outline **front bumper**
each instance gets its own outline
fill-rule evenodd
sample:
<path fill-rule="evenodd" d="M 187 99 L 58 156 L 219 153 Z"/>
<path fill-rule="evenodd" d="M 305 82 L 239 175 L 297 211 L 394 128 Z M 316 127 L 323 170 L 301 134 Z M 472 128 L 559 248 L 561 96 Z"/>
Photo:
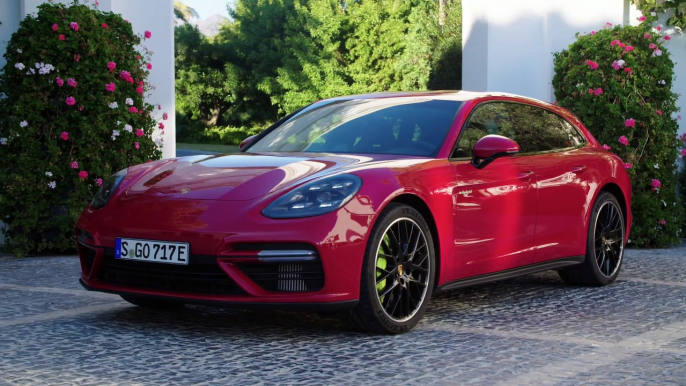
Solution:
<path fill-rule="evenodd" d="M 226 306 L 247 307 L 336 309 L 354 307 L 359 297 L 361 268 L 366 246 L 366 235 L 373 216 L 352 202 L 335 212 L 326 215 L 301 219 L 275 220 L 266 218 L 259 213 L 260 207 L 243 202 L 171 200 L 164 203 L 155 202 L 108 206 L 98 210 L 86 209 L 77 222 L 76 229 L 82 270 L 80 282 L 87 290 L 173 299 L 189 303 L 218 304 Z M 117 237 L 186 242 L 190 244 L 191 254 L 188 266 L 181 266 L 114 259 L 114 244 Z M 283 259 L 283 251 L 310 251 L 308 259 Z"/>

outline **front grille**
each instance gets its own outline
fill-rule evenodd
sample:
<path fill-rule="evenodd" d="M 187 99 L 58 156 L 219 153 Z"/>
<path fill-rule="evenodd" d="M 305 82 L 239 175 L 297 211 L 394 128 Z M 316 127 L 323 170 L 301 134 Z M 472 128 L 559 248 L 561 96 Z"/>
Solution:
<path fill-rule="evenodd" d="M 317 291 L 322 289 L 324 285 L 324 274 L 321 262 L 318 260 L 313 262 L 283 263 L 242 263 L 237 265 L 250 279 L 264 289 L 269 291 L 290 292 Z"/>
<path fill-rule="evenodd" d="M 155 263 L 115 259 L 110 251 L 105 257 L 98 276 L 101 281 L 112 284 L 135 288 L 177 292 L 191 294 L 241 295 L 245 295 L 244 291 L 222 270 L 216 262 L 216 257 L 206 256 L 195 256 L 191 255 L 189 265 L 171 265 L 160 263 Z"/>

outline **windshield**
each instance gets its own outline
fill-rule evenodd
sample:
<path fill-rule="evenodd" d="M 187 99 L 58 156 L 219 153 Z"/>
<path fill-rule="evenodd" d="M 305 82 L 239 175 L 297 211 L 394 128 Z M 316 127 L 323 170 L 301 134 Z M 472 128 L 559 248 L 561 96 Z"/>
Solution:
<path fill-rule="evenodd" d="M 406 97 L 408 98 L 393 98 L 350 100 L 333 102 L 323 106 L 305 110 L 274 129 L 249 148 L 249 152 L 308 152 L 386 154 L 425 156 L 434 156 L 438 151 L 450 128 L 461 102 L 456 101 Z"/>

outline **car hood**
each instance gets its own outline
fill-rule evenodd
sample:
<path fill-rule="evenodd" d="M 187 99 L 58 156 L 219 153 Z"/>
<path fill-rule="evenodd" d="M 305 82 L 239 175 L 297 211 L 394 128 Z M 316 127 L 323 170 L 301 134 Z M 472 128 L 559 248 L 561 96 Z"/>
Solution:
<path fill-rule="evenodd" d="M 238 153 L 229 155 L 203 156 L 192 156 L 163 161 L 149 166 L 145 170 L 132 169 L 129 173 L 135 181 L 126 188 L 126 196 L 132 198 L 139 195 L 152 196 L 164 196 L 169 198 L 203 200 L 223 200 L 238 201 L 255 199 L 287 188 L 302 181 L 346 170 L 358 165 L 398 160 L 399 156 L 375 155 L 370 156 L 297 153 L 264 154 L 248 153 Z"/>

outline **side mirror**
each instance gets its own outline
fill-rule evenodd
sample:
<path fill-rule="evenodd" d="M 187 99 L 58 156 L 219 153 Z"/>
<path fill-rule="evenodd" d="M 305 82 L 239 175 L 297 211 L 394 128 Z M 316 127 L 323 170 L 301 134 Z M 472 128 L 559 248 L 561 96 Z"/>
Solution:
<path fill-rule="evenodd" d="M 484 167 L 489 163 L 498 158 L 504 156 L 513 155 L 519 152 L 520 148 L 516 142 L 506 137 L 497 135 L 487 135 L 479 140 L 474 146 L 473 151 L 474 158 L 472 163 L 479 169 Z"/>
<path fill-rule="evenodd" d="M 245 139 L 241 142 L 239 146 L 239 150 L 242 150 L 248 146 L 257 135 L 253 135 Z"/>

